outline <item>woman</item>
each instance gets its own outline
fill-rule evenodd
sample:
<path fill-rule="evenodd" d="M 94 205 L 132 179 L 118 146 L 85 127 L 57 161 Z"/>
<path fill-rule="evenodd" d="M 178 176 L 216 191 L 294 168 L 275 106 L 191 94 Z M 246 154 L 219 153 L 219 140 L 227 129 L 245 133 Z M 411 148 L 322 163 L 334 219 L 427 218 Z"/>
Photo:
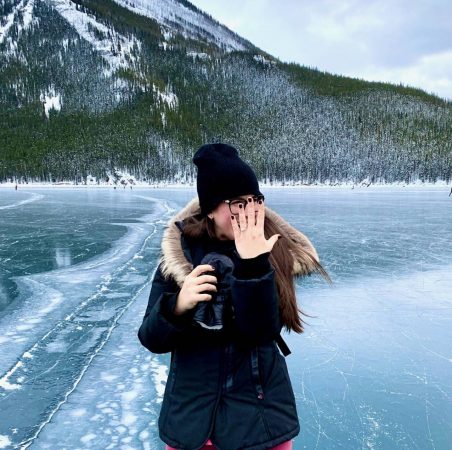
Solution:
<path fill-rule="evenodd" d="M 160 438 L 167 444 L 166 449 L 204 449 L 239 450 L 292 449 L 292 440 L 300 430 L 295 400 L 284 356 L 279 353 L 276 341 L 286 355 L 290 352 L 280 336 L 282 327 L 301 333 L 303 329 L 295 296 L 293 275 L 308 275 L 316 271 L 329 278 L 319 262 L 317 253 L 307 238 L 266 206 L 254 172 L 239 156 L 237 150 L 230 145 L 218 143 L 201 146 L 192 159 L 198 169 L 197 180 L 197 196 L 170 220 L 163 236 L 159 263 L 153 281 L 148 304 L 138 335 L 141 344 L 154 353 L 171 352 L 171 363 L 158 423 Z"/>

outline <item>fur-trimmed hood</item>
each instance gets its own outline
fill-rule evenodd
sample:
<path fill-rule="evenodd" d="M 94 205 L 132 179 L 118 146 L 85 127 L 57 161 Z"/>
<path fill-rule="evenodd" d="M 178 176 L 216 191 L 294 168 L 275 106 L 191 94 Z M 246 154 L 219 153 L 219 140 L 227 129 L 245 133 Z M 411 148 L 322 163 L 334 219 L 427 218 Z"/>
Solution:
<path fill-rule="evenodd" d="M 175 223 L 200 212 L 199 199 L 196 197 L 191 200 L 176 214 L 167 223 L 163 236 L 161 246 L 161 254 L 160 261 L 162 273 L 164 277 L 172 276 L 178 285 L 182 286 L 186 276 L 193 270 L 193 265 L 187 259 L 182 248 L 181 237 L 181 231 Z M 308 238 L 301 232 L 296 229 L 278 214 L 265 205 L 265 216 L 271 219 L 281 228 L 283 236 L 297 244 L 297 251 L 294 252 L 294 263 L 293 274 L 299 276 L 311 275 L 317 269 L 310 256 L 319 263 L 319 258 L 316 250 Z"/>

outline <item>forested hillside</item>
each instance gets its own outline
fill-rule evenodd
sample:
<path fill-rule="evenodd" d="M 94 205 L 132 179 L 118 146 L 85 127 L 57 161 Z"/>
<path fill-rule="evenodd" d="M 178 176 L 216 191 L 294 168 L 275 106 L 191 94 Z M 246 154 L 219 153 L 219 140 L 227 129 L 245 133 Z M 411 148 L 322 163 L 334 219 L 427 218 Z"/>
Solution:
<path fill-rule="evenodd" d="M 452 103 L 416 89 L 337 76 L 294 64 L 283 63 L 232 32 L 186 1 L 167 0 L 160 2 L 131 1 L 5 0 L 0 6 L 0 181 L 69 181 L 84 183 L 89 175 L 101 181 L 116 171 L 124 171 L 145 182 L 192 182 L 195 176 L 191 158 L 198 145 L 221 140 L 235 145 L 243 158 L 251 164 L 262 181 L 291 183 L 381 182 L 450 181 L 452 177 Z"/>

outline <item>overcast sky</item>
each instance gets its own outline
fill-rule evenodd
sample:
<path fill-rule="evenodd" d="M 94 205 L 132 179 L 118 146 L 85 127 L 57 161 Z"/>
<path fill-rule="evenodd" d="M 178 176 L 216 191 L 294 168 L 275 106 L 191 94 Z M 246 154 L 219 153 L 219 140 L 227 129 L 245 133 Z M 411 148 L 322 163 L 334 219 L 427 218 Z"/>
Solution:
<path fill-rule="evenodd" d="M 258 47 L 285 62 L 294 62 L 334 73 L 376 81 L 385 81 L 418 87 L 428 92 L 452 100 L 452 0 L 446 0 L 268 0 L 189 0 L 195 5 Z"/>

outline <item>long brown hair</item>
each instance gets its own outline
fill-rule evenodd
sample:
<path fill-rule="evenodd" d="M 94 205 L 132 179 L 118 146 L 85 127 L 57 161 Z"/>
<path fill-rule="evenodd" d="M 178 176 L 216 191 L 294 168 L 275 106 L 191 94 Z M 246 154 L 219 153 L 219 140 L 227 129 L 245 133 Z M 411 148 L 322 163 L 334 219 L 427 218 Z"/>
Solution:
<path fill-rule="evenodd" d="M 295 291 L 295 279 L 299 276 L 294 274 L 294 254 L 299 255 L 302 253 L 304 258 L 306 258 L 315 269 L 313 270 L 319 273 L 330 283 L 332 283 L 331 279 L 328 274 L 322 266 L 314 257 L 285 235 L 278 224 L 266 215 L 264 223 L 264 235 L 267 240 L 274 234 L 280 234 L 282 237 L 274 245 L 269 257 L 269 261 L 274 269 L 278 295 L 280 300 L 279 304 L 282 323 L 288 332 L 292 330 L 297 333 L 303 333 L 304 329 L 303 324 L 306 323 L 301 316 L 311 317 L 300 309 L 297 303 Z M 200 238 L 207 235 L 214 240 L 216 237 L 214 223 L 208 216 L 203 216 L 198 213 L 187 217 L 184 221 L 184 225 L 183 234 L 191 238 Z"/>

